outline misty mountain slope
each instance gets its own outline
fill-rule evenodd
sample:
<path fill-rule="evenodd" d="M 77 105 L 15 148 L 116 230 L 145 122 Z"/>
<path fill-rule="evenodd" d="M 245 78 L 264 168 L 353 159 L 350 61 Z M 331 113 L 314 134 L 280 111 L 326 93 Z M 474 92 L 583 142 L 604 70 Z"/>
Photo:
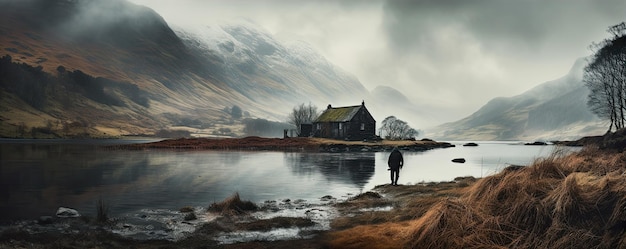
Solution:
<path fill-rule="evenodd" d="M 592 122 L 597 121 L 597 117 L 589 111 L 580 111 L 583 110 L 587 110 L 586 100 L 590 90 L 584 86 L 579 86 L 573 90 L 558 97 L 541 104 L 529 112 L 528 117 L 527 130 L 543 131 L 558 129 L 573 123 L 580 122 Z"/>
<path fill-rule="evenodd" d="M 283 113 L 288 113 L 295 104 L 309 102 L 319 105 L 330 103 L 334 105 L 351 104 L 359 104 L 369 93 L 356 78 L 329 62 L 306 43 L 297 41 L 284 43 L 279 41 L 260 27 L 248 21 L 237 21 L 220 25 L 196 27 L 176 28 L 176 32 L 187 44 L 206 56 L 213 56 L 223 62 L 223 70 L 227 77 L 223 80 L 231 87 L 257 103 L 266 106 L 270 106 Z"/>
<path fill-rule="evenodd" d="M 446 140 L 527 140 L 550 139 L 565 139 L 574 138 L 586 135 L 596 135 L 604 129 L 600 121 L 589 110 L 586 105 L 588 91 L 582 81 L 582 71 L 586 62 L 580 58 L 574 65 L 568 74 L 559 79 L 547 82 L 537 86 L 522 94 L 512 97 L 499 97 L 491 100 L 472 115 L 458 121 L 444 124 L 430 130 L 427 136 L 437 139 Z M 582 131 L 591 134 L 581 134 Z"/>
<path fill-rule="evenodd" d="M 218 80 L 221 71 L 219 61 L 211 61 L 209 57 L 197 57 L 182 42 L 159 15 L 151 9 L 120 0 L 105 1 L 85 0 L 74 1 L 60 0 L 0 1 L 0 48 L 3 53 L 11 56 L 16 63 L 24 63 L 35 66 L 41 66 L 43 71 L 56 76 L 59 66 L 71 71 L 78 70 L 92 76 L 108 79 L 138 87 L 145 93 L 151 104 L 147 107 L 130 108 L 130 106 L 122 107 L 104 108 L 102 115 L 95 115 L 89 119 L 96 127 L 115 119 L 122 123 L 124 117 L 141 120 L 156 120 L 151 122 L 136 122 L 133 130 L 116 129 L 121 133 L 148 132 L 177 122 L 163 114 L 190 115 L 200 109 L 208 116 L 199 118 L 210 124 L 213 115 L 220 115 L 222 107 L 246 99 Z M 75 106 L 58 106 L 52 103 L 44 110 L 57 120 L 71 121 L 78 120 L 88 108 L 79 108 Z M 89 103 L 85 96 L 70 94 L 72 103 Z M 23 115 L 14 115 L 10 117 L 5 117 L 14 126 Z M 25 113 L 27 109 L 20 106 L 11 106 L 16 113 Z M 121 101 L 132 102 L 129 98 Z M 90 107 L 98 110 L 94 104 Z M 128 98 L 121 93 L 121 98 Z"/>
<path fill-rule="evenodd" d="M 118 80 L 132 82 L 156 94 L 169 91 L 169 94 L 183 92 L 188 99 L 205 100 L 207 95 L 220 100 L 224 93 L 214 94 L 216 88 L 229 92 L 227 87 L 214 78 L 219 71 L 219 64 L 194 56 L 157 13 L 146 7 L 138 6 L 122 0 L 103 1 L 85 0 L 76 1 L 58 0 L 34 0 L 30 1 L 3 3 L 1 32 L 8 34 L 0 42 L 4 49 L 17 61 L 43 66 L 45 71 L 54 73 L 55 68 L 61 65 L 69 69 L 78 69 L 92 75 Z"/>
<path fill-rule="evenodd" d="M 317 105 L 356 105 L 369 94 L 356 78 L 335 66 L 305 43 L 281 43 L 260 28 L 248 23 L 226 24 L 205 30 L 200 35 L 173 31 L 159 14 L 148 8 L 120 0 L 101 1 L 93 0 L 32 0 L 28 1 L 0 1 L 0 55 L 10 55 L 9 65 L 24 63 L 33 67 L 19 71 L 28 77 L 45 73 L 55 84 L 34 84 L 34 92 L 25 92 L 15 88 L 17 81 L 3 82 L 0 94 L 11 96 L 2 99 L 3 110 L 0 114 L 0 129 L 14 129 L 23 122 L 30 126 L 41 125 L 36 116 L 54 123 L 67 123 L 78 122 L 90 128 L 85 131 L 108 135 L 147 133 L 173 126 L 188 126 L 217 129 L 224 124 L 234 125 L 225 109 L 237 105 L 249 116 L 282 121 L 296 104 L 310 102 Z M 82 74 L 88 79 L 84 89 L 66 81 L 64 74 Z M 33 94 L 45 93 L 41 102 L 30 101 Z M 142 98 L 136 99 L 133 93 L 140 93 Z M 38 114 L 33 116 L 32 108 L 36 108 Z M 27 106 L 39 102 L 45 105 Z"/>

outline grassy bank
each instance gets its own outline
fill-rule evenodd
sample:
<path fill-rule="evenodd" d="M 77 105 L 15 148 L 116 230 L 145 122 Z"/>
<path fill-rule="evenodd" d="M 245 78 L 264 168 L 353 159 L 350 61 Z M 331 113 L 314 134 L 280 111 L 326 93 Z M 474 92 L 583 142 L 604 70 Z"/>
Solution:
<path fill-rule="evenodd" d="M 458 197 L 445 198 L 432 205 L 423 215 L 419 215 L 409 221 L 359 226 L 331 233 L 330 245 L 334 248 L 625 248 L 626 210 L 626 153 L 600 151 L 596 149 L 587 148 L 579 153 L 567 156 L 554 155 L 548 158 L 538 160 L 530 167 L 510 167 L 497 174 L 479 180 L 468 188 Z"/>
<path fill-rule="evenodd" d="M 338 152 L 345 152 L 350 151 L 354 152 L 365 151 L 389 151 L 394 147 L 399 147 L 404 151 L 422 151 L 437 148 L 443 148 L 452 147 L 451 143 L 443 142 L 438 142 L 426 139 L 418 141 L 411 141 L 407 140 L 397 141 L 384 140 L 380 141 L 349 141 L 321 138 L 296 137 L 292 138 L 267 138 L 251 136 L 253 137 L 235 138 L 191 138 L 169 139 L 151 143 L 136 144 L 113 146 L 112 149 L 165 149 L 188 150 L 261 150 L 284 151 L 315 151 Z"/>

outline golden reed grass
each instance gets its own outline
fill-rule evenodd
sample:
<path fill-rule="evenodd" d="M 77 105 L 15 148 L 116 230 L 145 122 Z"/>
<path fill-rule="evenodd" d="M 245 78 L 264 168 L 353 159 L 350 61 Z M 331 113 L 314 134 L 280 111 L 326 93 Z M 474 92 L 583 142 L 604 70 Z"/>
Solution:
<path fill-rule="evenodd" d="M 548 158 L 539 159 L 527 167 L 510 167 L 497 174 L 483 178 L 472 185 L 461 197 L 444 199 L 433 206 L 419 218 L 402 223 L 388 223 L 370 226 L 360 226 L 332 234 L 330 246 L 334 248 L 626 248 L 626 153 L 610 153 L 591 148 L 585 148 L 581 152 L 565 156 L 556 152 Z"/>

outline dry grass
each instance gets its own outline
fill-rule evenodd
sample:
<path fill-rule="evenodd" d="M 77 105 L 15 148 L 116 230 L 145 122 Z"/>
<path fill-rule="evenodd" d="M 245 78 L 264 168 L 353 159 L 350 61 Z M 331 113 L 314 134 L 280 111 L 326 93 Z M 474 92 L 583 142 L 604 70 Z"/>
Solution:
<path fill-rule="evenodd" d="M 374 225 L 361 226 L 357 226 L 353 228 L 337 232 L 331 234 L 329 244 L 330 248 L 353 248 L 357 249 L 364 248 L 386 248 L 390 249 L 395 248 L 402 248 L 402 246 L 405 242 L 404 238 L 406 233 L 412 225 L 410 222 L 401 222 L 399 223 L 386 223 Z"/>
<path fill-rule="evenodd" d="M 485 178 L 474 184 L 467 194 L 458 199 L 440 203 L 419 219 L 417 225 L 406 239 L 406 246 L 414 248 L 569 248 L 622 248 L 626 246 L 622 241 L 626 222 L 626 178 L 623 174 L 624 165 L 623 154 L 608 154 L 588 149 L 579 154 L 568 156 L 555 156 L 538 160 L 531 166 L 525 168 L 507 169 L 498 174 Z"/>
<path fill-rule="evenodd" d="M 258 206 L 252 202 L 248 201 L 244 201 L 240 199 L 239 193 L 236 193 L 221 202 L 211 204 L 208 208 L 208 211 L 220 213 L 222 215 L 234 215 L 245 214 L 245 213 L 258 210 Z"/>
<path fill-rule="evenodd" d="M 402 248 L 411 232 L 417 223 L 416 218 L 421 217 L 439 203 L 449 199 L 456 199 L 466 191 L 476 180 L 471 177 L 466 178 L 460 178 L 455 182 L 447 182 L 397 186 L 385 185 L 376 186 L 374 190 L 382 195 L 371 192 L 367 192 L 350 199 L 343 203 L 335 205 L 345 214 L 333 220 L 331 225 L 334 230 L 342 230 L 337 232 L 331 232 L 328 237 L 331 248 Z M 358 212 L 354 211 L 362 208 L 393 205 L 392 211 L 380 211 Z"/>
<path fill-rule="evenodd" d="M 400 220 L 390 215 L 386 223 L 359 226 L 329 234 L 332 248 L 626 248 L 626 153 L 609 153 L 592 148 L 586 148 L 579 153 L 566 156 L 556 153 L 550 157 L 537 160 L 529 167 L 510 167 L 497 174 L 481 179 L 465 188 L 451 184 L 447 190 L 444 183 L 438 189 L 421 192 L 424 198 L 420 198 L 403 191 L 394 191 L 394 201 L 401 201 L 405 194 L 415 200 L 405 202 L 399 210 L 415 215 L 414 219 Z M 421 191 L 418 187 L 410 191 Z"/>

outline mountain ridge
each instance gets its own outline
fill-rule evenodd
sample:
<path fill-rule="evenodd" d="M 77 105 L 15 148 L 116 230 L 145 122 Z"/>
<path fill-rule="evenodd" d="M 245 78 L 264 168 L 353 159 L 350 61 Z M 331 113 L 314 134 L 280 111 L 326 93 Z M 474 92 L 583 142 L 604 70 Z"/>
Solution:
<path fill-rule="evenodd" d="M 586 98 L 588 94 L 588 90 L 582 81 L 582 74 L 586 59 L 578 59 L 567 74 L 561 78 L 543 83 L 521 94 L 510 97 L 498 97 L 491 100 L 471 115 L 455 122 L 446 123 L 429 130 L 428 135 L 435 139 L 448 140 L 547 140 L 574 139 L 586 135 L 594 135 L 601 134 L 604 124 L 586 107 Z"/>

